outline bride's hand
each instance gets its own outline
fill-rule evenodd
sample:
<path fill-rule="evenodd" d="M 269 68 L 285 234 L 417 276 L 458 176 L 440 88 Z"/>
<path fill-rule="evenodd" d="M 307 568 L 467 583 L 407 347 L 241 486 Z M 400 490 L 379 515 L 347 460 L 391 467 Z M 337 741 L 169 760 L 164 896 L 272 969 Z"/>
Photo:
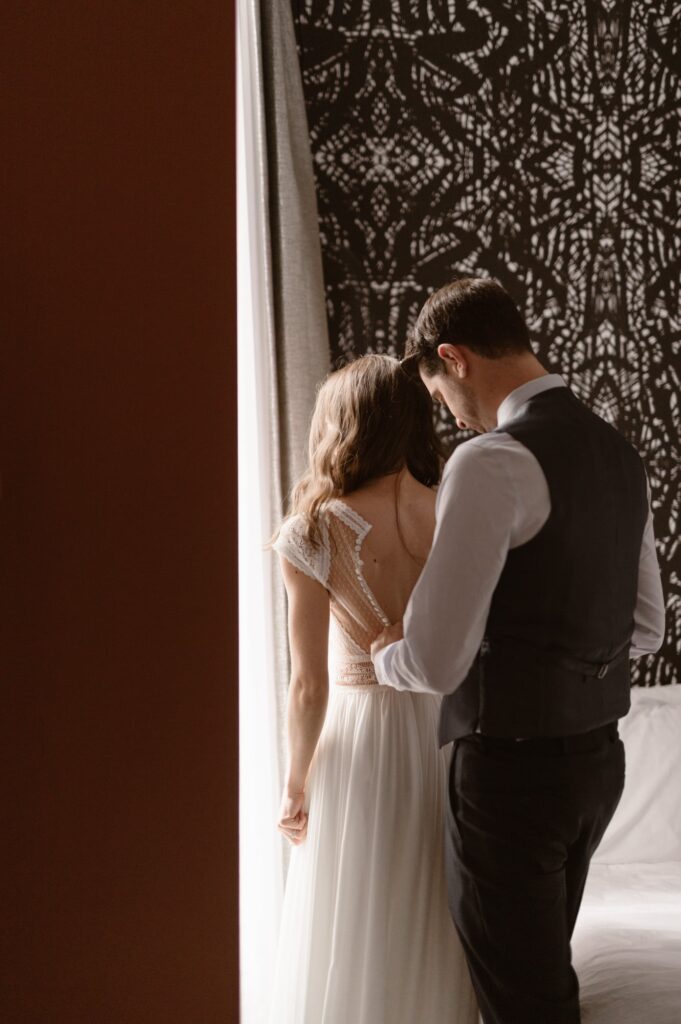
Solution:
<path fill-rule="evenodd" d="M 372 659 L 384 648 L 390 644 L 403 639 L 403 627 L 402 620 L 389 626 L 380 633 L 373 642 L 371 646 L 371 655 Z"/>
<path fill-rule="evenodd" d="M 286 789 L 283 794 L 277 826 L 278 830 L 294 845 L 298 845 L 303 842 L 307 834 L 308 814 L 303 810 L 304 796 L 304 790 L 290 795 Z"/>

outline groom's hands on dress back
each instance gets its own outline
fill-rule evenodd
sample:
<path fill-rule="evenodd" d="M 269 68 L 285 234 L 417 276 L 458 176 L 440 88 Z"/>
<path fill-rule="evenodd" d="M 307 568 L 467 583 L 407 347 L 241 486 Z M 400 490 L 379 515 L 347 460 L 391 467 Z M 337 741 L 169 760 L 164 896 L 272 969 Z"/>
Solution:
<path fill-rule="evenodd" d="M 378 653 L 378 652 L 392 643 L 402 639 L 404 635 L 402 619 L 400 621 L 389 626 L 380 633 L 373 642 L 371 646 L 371 654 L 372 660 Z"/>

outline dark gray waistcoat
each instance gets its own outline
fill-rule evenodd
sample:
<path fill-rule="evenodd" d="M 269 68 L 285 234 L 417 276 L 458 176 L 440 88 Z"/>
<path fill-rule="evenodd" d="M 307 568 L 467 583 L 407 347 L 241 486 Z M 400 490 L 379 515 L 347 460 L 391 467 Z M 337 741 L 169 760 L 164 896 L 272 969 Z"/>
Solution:
<path fill-rule="evenodd" d="M 502 737 L 562 736 L 585 732 L 626 715 L 630 705 L 630 673 L 628 653 L 634 624 L 640 550 L 648 508 L 644 467 L 633 447 L 612 427 L 582 404 L 568 388 L 558 387 L 531 398 L 521 416 L 500 428 L 526 446 L 536 457 L 546 477 L 552 503 L 549 518 L 537 535 L 525 544 L 510 551 L 492 599 L 483 644 L 465 680 L 457 690 L 443 699 L 439 731 L 440 745 L 475 731 Z"/>

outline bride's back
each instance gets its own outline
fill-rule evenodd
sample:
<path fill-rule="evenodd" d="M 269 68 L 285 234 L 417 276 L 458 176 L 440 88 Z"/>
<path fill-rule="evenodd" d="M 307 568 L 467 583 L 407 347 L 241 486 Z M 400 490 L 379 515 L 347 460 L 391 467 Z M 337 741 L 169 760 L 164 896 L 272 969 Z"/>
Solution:
<path fill-rule="evenodd" d="M 292 493 L 291 512 L 281 539 L 295 565 L 322 583 L 330 597 L 331 629 L 330 649 L 337 654 L 347 679 L 359 673 L 364 683 L 375 682 L 370 657 L 371 643 L 386 625 L 401 619 L 431 546 L 434 529 L 435 492 L 431 489 L 440 478 L 442 455 L 433 422 L 431 400 L 423 383 L 406 372 L 395 357 L 370 353 L 331 373 L 319 389 L 310 427 L 308 468 Z"/>
<path fill-rule="evenodd" d="M 412 590 L 419 576 L 431 545 L 435 523 L 435 491 L 419 482 L 406 469 L 397 474 L 392 474 L 372 481 L 344 497 L 342 501 L 360 515 L 371 528 L 361 541 L 362 576 L 388 620 L 393 623 L 402 617 Z"/>

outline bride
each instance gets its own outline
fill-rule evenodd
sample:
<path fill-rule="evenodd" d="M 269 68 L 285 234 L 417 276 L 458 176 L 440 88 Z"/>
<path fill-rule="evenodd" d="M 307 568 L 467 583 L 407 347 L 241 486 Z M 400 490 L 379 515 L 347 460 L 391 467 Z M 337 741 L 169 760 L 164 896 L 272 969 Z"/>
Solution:
<path fill-rule="evenodd" d="M 270 1013 L 271 1024 L 473 1024 L 479 1018 L 464 956 L 449 915 L 442 854 L 447 758 L 436 742 L 439 697 L 402 692 L 377 684 L 370 657 L 371 642 L 388 624 L 400 620 L 427 555 L 434 531 L 435 490 L 442 464 L 433 427 L 430 400 L 421 385 L 407 376 L 394 357 L 368 354 L 330 375 L 319 391 L 311 425 L 308 469 L 292 493 L 291 510 L 275 541 L 289 600 L 289 637 L 292 669 L 287 711 L 288 765 L 278 827 L 292 845 Z"/>

